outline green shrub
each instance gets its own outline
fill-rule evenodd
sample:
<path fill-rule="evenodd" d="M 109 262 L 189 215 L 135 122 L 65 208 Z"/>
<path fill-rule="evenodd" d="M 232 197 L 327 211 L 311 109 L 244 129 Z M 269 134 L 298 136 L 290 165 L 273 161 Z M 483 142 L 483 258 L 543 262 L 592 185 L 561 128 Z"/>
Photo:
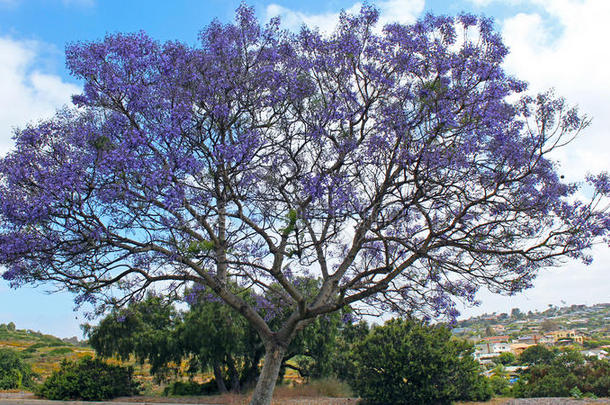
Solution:
<path fill-rule="evenodd" d="M 593 358 L 585 359 L 578 351 L 568 349 L 553 354 L 553 358 L 545 363 L 539 362 L 529 367 L 522 375 L 522 382 L 518 385 L 513 386 L 513 394 L 517 397 L 556 397 L 580 395 L 584 396 L 588 394 L 600 397 L 606 397 L 610 395 L 610 362 Z"/>
<path fill-rule="evenodd" d="M 215 380 L 213 379 L 206 383 L 200 384 L 196 382 L 192 381 L 174 381 L 164 389 L 164 395 L 167 396 L 173 395 L 176 396 L 188 396 L 209 395 L 218 394 L 218 388 Z"/>
<path fill-rule="evenodd" d="M 31 387 L 33 383 L 32 379 L 34 375 L 29 365 L 25 363 L 21 354 L 16 351 L 9 349 L 0 349 L 0 389 L 17 389 L 25 387 Z"/>
<path fill-rule="evenodd" d="M 43 344 L 41 343 L 37 343 L 29 346 L 25 349 L 24 348 L 23 353 L 32 353 L 36 351 L 38 349 L 42 347 L 47 347 Z"/>
<path fill-rule="evenodd" d="M 68 400 L 72 399 L 89 400 L 105 400 L 121 396 L 129 396 L 139 393 L 139 384 L 133 380 L 133 368 L 107 364 L 100 360 L 87 357 L 78 362 L 63 360 L 60 369 L 47 378 L 37 391 L 38 395 L 47 399 L 56 400 Z"/>
<path fill-rule="evenodd" d="M 496 396 L 509 396 L 511 393 L 510 384 L 508 380 L 502 376 L 494 375 L 489 380 L 491 387 L 493 391 Z"/>
<path fill-rule="evenodd" d="M 375 327 L 363 341 L 355 345 L 351 355 L 355 369 L 354 376 L 349 382 L 356 392 L 370 404 L 444 404 L 459 400 L 485 400 L 490 398 L 492 393 L 488 380 L 480 375 L 480 367 L 472 356 L 473 346 L 462 340 L 453 339 L 449 330 L 444 327 L 431 327 L 412 320 L 394 320 L 388 321 L 383 327 Z"/>
<path fill-rule="evenodd" d="M 70 348 L 66 347 L 62 347 L 60 348 L 54 349 L 48 352 L 47 355 L 50 356 L 58 356 L 68 354 L 73 352 L 74 351 Z"/>

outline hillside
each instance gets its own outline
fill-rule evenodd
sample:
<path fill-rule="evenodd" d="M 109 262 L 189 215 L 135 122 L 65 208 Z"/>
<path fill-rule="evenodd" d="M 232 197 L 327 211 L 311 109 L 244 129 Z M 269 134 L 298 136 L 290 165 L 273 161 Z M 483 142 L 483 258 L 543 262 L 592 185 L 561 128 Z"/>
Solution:
<path fill-rule="evenodd" d="M 36 373 L 43 379 L 50 375 L 53 370 L 58 369 L 60 364 L 63 359 L 69 359 L 73 360 L 85 356 L 92 356 L 94 351 L 74 338 L 64 340 L 57 337 L 30 330 L 17 329 L 12 322 L 8 324 L 0 324 L 0 348 L 8 348 L 20 351 L 28 363 L 32 366 L 32 370 Z"/>
<path fill-rule="evenodd" d="M 573 330 L 585 338 L 583 344 L 591 347 L 610 344 L 610 303 L 603 303 L 590 306 L 582 305 L 575 305 L 560 307 L 551 305 L 544 311 L 524 312 L 517 308 L 512 309 L 511 314 L 499 313 L 486 314 L 459 321 L 453 331 L 455 335 L 475 340 L 482 337 L 496 335 L 505 335 L 513 339 L 528 335 L 542 334 L 554 331 L 565 330 Z"/>

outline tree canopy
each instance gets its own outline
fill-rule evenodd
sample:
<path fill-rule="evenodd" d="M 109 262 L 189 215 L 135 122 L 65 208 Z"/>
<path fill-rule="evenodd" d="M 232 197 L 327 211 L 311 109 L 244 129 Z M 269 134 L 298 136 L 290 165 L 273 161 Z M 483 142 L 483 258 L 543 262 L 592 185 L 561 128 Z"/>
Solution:
<path fill-rule="evenodd" d="M 377 31 L 378 10 L 364 5 L 359 15 L 342 14 L 335 32 L 327 36 L 305 26 L 296 34 L 281 30 L 277 18 L 262 27 L 249 7 L 241 5 L 234 23 L 213 22 L 202 31 L 196 47 L 176 42 L 159 43 L 143 33 L 109 35 L 101 41 L 70 43 L 66 52 L 68 69 L 85 84 L 83 93 L 72 98 L 77 108 L 60 110 L 54 118 L 15 131 L 15 149 L 0 160 L 0 263 L 6 267 L 2 276 L 14 286 L 48 281 L 78 294 L 77 303 L 92 302 L 101 312 L 106 304 L 119 305 L 142 297 L 149 288 L 163 289 L 171 295 L 197 283 L 209 287 L 219 299 L 242 314 L 261 337 L 266 347 L 265 365 L 251 403 L 268 403 L 285 349 L 294 334 L 318 316 L 358 302 L 377 311 L 455 317 L 454 297 L 472 302 L 480 284 L 499 292 L 513 293 L 529 287 L 538 270 L 568 256 L 590 261 L 587 249 L 607 234 L 610 222 L 603 200 L 610 190 L 608 175 L 589 176 L 588 202 L 576 198 L 577 184 L 564 184 L 549 153 L 570 141 L 590 121 L 550 92 L 527 96 L 526 84 L 506 74 L 501 64 L 508 51 L 490 20 L 465 14 L 454 17 L 427 16 L 413 25 L 391 24 Z M 268 298 L 249 303 L 239 296 L 242 288 L 255 288 L 291 313 L 280 325 L 269 326 L 273 317 Z M 303 276 L 323 280 L 314 294 L 303 293 L 296 285 Z"/>

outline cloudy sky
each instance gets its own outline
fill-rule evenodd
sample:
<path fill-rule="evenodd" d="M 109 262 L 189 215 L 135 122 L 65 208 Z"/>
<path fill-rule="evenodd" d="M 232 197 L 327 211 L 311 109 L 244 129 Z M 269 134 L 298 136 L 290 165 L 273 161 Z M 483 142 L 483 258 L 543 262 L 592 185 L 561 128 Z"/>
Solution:
<path fill-rule="evenodd" d="M 448 2 L 441 0 L 387 0 L 374 3 L 380 9 L 382 23 L 394 21 L 409 23 L 426 13 L 451 14 L 467 11 L 493 17 L 511 51 L 504 67 L 516 76 L 529 82 L 531 90 L 543 90 L 551 87 L 593 118 L 593 123 L 581 137 L 556 156 L 567 179 L 577 181 L 587 173 L 608 170 L 610 161 L 610 48 L 606 42 L 610 35 L 607 19 L 610 15 L 610 0 L 465 0 Z M 71 95 L 79 92 L 82 84 L 69 76 L 65 70 L 63 50 L 66 44 L 74 41 L 100 39 L 107 33 L 143 30 L 159 40 L 178 40 L 195 45 L 198 32 L 214 18 L 226 21 L 231 19 L 239 0 L 182 0 L 166 1 L 132 0 L 0 0 L 0 156 L 11 148 L 12 129 L 52 114 L 55 109 L 69 103 Z M 610 301 L 610 248 L 600 245 L 594 250 L 595 262 L 589 266 L 567 261 L 563 267 L 542 271 L 533 288 L 515 297 L 496 296 L 482 291 L 479 296 L 482 306 L 462 309 L 464 315 L 510 311 L 514 306 L 526 310 L 545 309 L 548 305 L 591 304 Z M 18 327 L 42 331 L 60 336 L 81 336 L 79 326 L 84 321 L 82 313 L 73 311 L 72 296 L 63 293 L 45 294 L 44 287 L 12 290 L 0 279 L 0 323 L 14 321 Z M 252 1 L 261 20 L 280 15 L 285 26 L 296 29 L 302 24 L 315 25 L 326 31 L 332 30 L 340 10 L 358 11 L 360 3 L 341 0 L 277 1 Z"/>

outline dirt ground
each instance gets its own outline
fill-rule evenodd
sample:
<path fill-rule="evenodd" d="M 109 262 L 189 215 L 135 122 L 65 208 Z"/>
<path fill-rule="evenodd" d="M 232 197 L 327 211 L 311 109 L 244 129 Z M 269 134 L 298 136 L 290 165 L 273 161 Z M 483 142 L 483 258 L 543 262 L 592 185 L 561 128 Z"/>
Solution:
<path fill-rule="evenodd" d="M 460 402 L 455 405 L 597 405 L 606 404 L 610 405 L 610 398 L 596 399 L 586 399 L 556 398 L 537 398 L 521 399 L 497 398 L 490 401 L 484 402 Z M 157 397 L 144 398 L 140 397 L 123 398 L 115 400 L 121 402 L 145 402 L 149 403 L 162 402 L 167 402 L 187 404 L 213 404 L 236 405 L 246 405 L 249 397 L 241 395 L 225 395 L 223 396 L 201 397 L 175 397 L 171 398 Z M 336 398 L 314 397 L 291 397 L 279 395 L 274 397 L 273 405 L 356 405 L 359 399 L 353 398 Z"/>
<path fill-rule="evenodd" d="M 577 405 L 610 404 L 610 399 L 606 398 L 593 400 L 594 399 L 583 399 L 561 398 L 530 398 L 522 399 L 500 398 L 496 398 L 487 402 L 463 402 L 458 405 L 537 405 Z"/>
<path fill-rule="evenodd" d="M 161 396 L 149 397 L 142 396 L 117 398 L 107 403 L 108 405 L 163 404 L 183 404 L 212 405 L 216 404 L 231 405 L 247 405 L 249 397 L 245 395 L 223 395 L 221 396 L 177 397 L 165 397 Z M 610 405 L 610 398 L 596 399 L 546 398 L 513 399 L 507 398 L 497 398 L 487 402 L 460 402 L 455 405 L 600 405 L 604 404 Z M 359 401 L 355 398 L 334 398 L 303 394 L 303 396 L 294 396 L 294 392 L 279 390 L 274 397 L 273 405 L 356 405 Z M 26 392 L 0 392 L 0 405 L 11 405 L 15 404 L 28 405 L 45 405 L 58 404 L 54 401 L 37 400 L 33 394 Z M 87 403 L 79 401 L 69 401 L 70 405 L 78 405 Z M 102 404 L 101 401 L 94 404 Z"/>

